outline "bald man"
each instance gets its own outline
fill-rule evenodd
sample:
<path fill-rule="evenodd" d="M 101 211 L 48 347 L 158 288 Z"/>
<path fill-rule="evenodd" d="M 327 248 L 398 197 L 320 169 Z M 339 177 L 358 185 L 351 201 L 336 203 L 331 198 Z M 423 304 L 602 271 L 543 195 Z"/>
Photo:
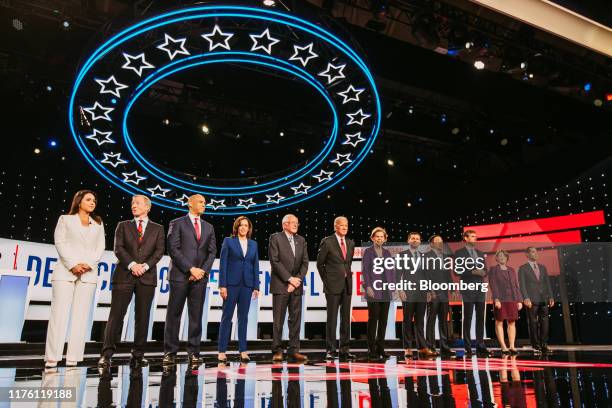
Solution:
<path fill-rule="evenodd" d="M 190 366 L 202 364 L 199 356 L 202 327 L 202 317 L 205 294 L 208 279 L 216 254 L 216 240 L 213 226 L 200 217 L 205 212 L 206 201 L 202 195 L 197 194 L 190 197 L 188 202 L 189 214 L 170 221 L 167 239 L 168 250 L 171 260 L 169 268 L 169 277 L 170 291 L 166 314 L 164 338 L 164 354 L 163 365 L 174 365 L 176 354 L 179 350 L 179 331 L 182 312 L 186 301 L 189 319 L 187 352 Z"/>
<path fill-rule="evenodd" d="M 356 357 L 349 351 L 352 285 L 352 274 L 351 267 L 355 243 L 346 237 L 348 230 L 348 219 L 344 217 L 337 217 L 334 221 L 334 234 L 323 239 L 319 246 L 317 258 L 317 268 L 323 283 L 323 287 L 327 303 L 326 342 L 326 360 L 332 360 L 336 358 L 336 334 L 338 315 L 340 311 L 340 352 L 339 356 L 341 360 L 352 360 Z"/>

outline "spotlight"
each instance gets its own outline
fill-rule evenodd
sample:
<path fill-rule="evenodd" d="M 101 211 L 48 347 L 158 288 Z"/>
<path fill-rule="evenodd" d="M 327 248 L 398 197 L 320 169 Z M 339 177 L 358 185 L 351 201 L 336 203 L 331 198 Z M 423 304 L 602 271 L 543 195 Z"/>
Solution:
<path fill-rule="evenodd" d="M 163 119 L 162 123 L 165 125 L 169 125 L 170 124 L 170 120 L 168 118 L 164 118 L 166 119 Z"/>
<path fill-rule="evenodd" d="M 15 30 L 19 31 L 23 30 L 24 26 L 21 20 L 20 20 L 16 18 L 12 20 L 12 25 Z"/>
<path fill-rule="evenodd" d="M 506 146 L 508 144 L 508 140 L 507 138 L 503 138 L 500 142 L 500 143 L 502 146 Z"/>
<path fill-rule="evenodd" d="M 529 136 L 526 140 L 528 144 L 532 144 L 533 143 L 533 139 L 530 137 Z"/>
<path fill-rule="evenodd" d="M 35 154 L 40 154 L 41 150 L 39 148 L 35 148 L 34 151 Z"/>
<path fill-rule="evenodd" d="M 65 29 L 69 29 L 70 27 L 70 22 L 68 20 L 64 20 L 62 23 L 62 27 Z"/>
<path fill-rule="evenodd" d="M 466 42 L 465 44 L 465 48 L 468 49 L 472 48 L 474 45 L 474 43 L 472 42 Z"/>
<path fill-rule="evenodd" d="M 520 67 L 522 69 L 526 69 L 527 67 L 527 63 L 525 62 L 521 62 Z"/>
<path fill-rule="evenodd" d="M 534 78 L 534 74 L 532 73 L 531 73 L 528 75 L 530 79 L 533 79 Z"/>
<path fill-rule="evenodd" d="M 205 124 L 204 123 L 201 127 L 201 131 L 205 134 L 206 134 L 206 135 L 210 133 L 210 131 L 209 127 Z"/>
<path fill-rule="evenodd" d="M 603 103 L 604 102 L 600 99 L 595 99 L 594 101 L 594 105 L 597 107 L 601 107 Z"/>
<path fill-rule="evenodd" d="M 591 83 L 589 82 L 590 83 L 586 83 L 583 88 L 584 88 L 584 91 L 589 92 L 591 89 Z"/>
<path fill-rule="evenodd" d="M 47 85 L 45 89 L 49 92 L 52 92 L 53 89 L 51 85 Z"/>
<path fill-rule="evenodd" d="M 391 159 L 387 159 L 387 165 L 390 166 L 394 166 L 394 161 Z"/>
<path fill-rule="evenodd" d="M 491 134 L 495 133 L 494 132 L 494 129 L 490 129 L 489 132 Z"/>
<path fill-rule="evenodd" d="M 280 137 L 284 137 L 284 135 L 285 135 L 283 131 L 280 131 L 279 134 Z"/>
<path fill-rule="evenodd" d="M 441 123 L 443 124 L 447 122 L 447 116 L 444 114 L 442 114 L 440 118 Z"/>
<path fill-rule="evenodd" d="M 406 205 L 407 207 L 411 207 L 412 205 L 412 203 L 411 202 L 407 202 Z"/>
<path fill-rule="evenodd" d="M 300 154 L 304 154 L 305 153 L 305 149 L 304 148 L 300 148 L 299 150 Z"/>
<path fill-rule="evenodd" d="M 51 147 L 55 147 L 57 146 L 57 142 L 56 141 L 52 139 L 52 140 L 49 141 L 49 146 Z"/>
<path fill-rule="evenodd" d="M 389 203 L 389 199 L 386 199 L 385 202 L 387 205 Z"/>
<path fill-rule="evenodd" d="M 363 199 L 359 199 L 359 202 L 362 203 L 363 203 Z"/>
<path fill-rule="evenodd" d="M 481 60 L 477 60 L 474 62 L 474 66 L 477 70 L 481 70 L 485 68 L 485 63 Z"/>
<path fill-rule="evenodd" d="M 457 135 L 460 131 L 460 129 L 456 127 L 452 129 L 451 132 L 453 135 Z"/>
<path fill-rule="evenodd" d="M 420 164 L 421 162 L 422 164 L 423 158 L 421 156 L 417 156 L 416 158 L 416 162 Z"/>
<path fill-rule="evenodd" d="M 414 110 L 413 111 L 413 107 L 410 107 L 408 111 L 410 113 L 408 114 L 413 114 Z"/>
<path fill-rule="evenodd" d="M 612 93 L 607 93 L 606 96 L 606 100 L 609 101 L 607 102 L 612 101 Z"/>
<path fill-rule="evenodd" d="M 263 0 L 263 5 L 269 7 L 274 7 L 276 5 L 276 1 L 274 0 Z"/>

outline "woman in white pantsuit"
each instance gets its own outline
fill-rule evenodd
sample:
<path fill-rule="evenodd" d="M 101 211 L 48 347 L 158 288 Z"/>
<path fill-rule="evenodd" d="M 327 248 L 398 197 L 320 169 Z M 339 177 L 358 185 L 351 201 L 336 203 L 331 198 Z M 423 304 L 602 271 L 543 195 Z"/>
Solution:
<path fill-rule="evenodd" d="M 49 368 L 56 367 L 62 356 L 68 325 L 70 321 L 66 366 L 74 366 L 83 359 L 86 333 L 98 278 L 97 265 L 105 247 L 104 229 L 101 218 L 94 213 L 97 201 L 95 193 L 89 190 L 81 190 L 76 193 L 73 199 L 69 214 L 60 216 L 55 231 L 54 237 L 59 259 L 52 274 L 52 290 L 51 313 L 47 333 L 45 355 L 45 366 Z"/>

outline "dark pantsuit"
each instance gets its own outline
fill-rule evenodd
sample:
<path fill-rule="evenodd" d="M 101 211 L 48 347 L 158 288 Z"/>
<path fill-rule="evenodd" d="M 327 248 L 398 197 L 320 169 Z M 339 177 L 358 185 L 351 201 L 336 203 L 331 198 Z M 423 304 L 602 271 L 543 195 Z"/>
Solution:
<path fill-rule="evenodd" d="M 272 349 L 273 353 L 282 352 L 282 343 L 281 345 L 282 333 L 287 309 L 289 309 L 288 321 L 289 335 L 289 342 L 288 355 L 299 353 L 300 347 L 301 313 L 302 311 L 302 296 L 290 295 L 273 294 L 273 342 Z"/>
<path fill-rule="evenodd" d="M 218 351 L 221 353 L 226 353 L 231 334 L 232 318 L 237 305 L 238 308 L 237 316 L 239 347 L 239 352 L 246 352 L 247 348 L 247 337 L 248 315 L 250 307 L 251 299 L 253 295 L 253 288 L 241 285 L 237 286 L 227 286 L 227 297 L 223 304 L 221 322 L 219 332 L 219 340 Z"/>
<path fill-rule="evenodd" d="M 450 348 L 448 344 L 448 329 L 447 318 L 449 311 L 449 305 L 447 301 L 442 301 L 437 298 L 427 304 L 426 340 L 430 349 L 435 350 L 435 323 L 437 317 L 439 332 L 439 341 L 441 350 L 449 350 Z"/>
<path fill-rule="evenodd" d="M 327 308 L 326 335 L 327 351 L 336 352 L 336 333 L 338 314 L 340 311 L 340 352 L 348 352 L 349 350 L 351 310 L 351 293 L 350 295 L 346 289 L 339 294 L 326 294 Z"/>
<path fill-rule="evenodd" d="M 113 354 L 116 348 L 116 343 L 120 341 L 120 338 L 125 316 L 133 295 L 135 295 L 135 319 L 134 346 L 131 353 L 136 357 L 142 357 L 143 353 L 143 347 L 147 340 L 149 320 L 150 316 L 151 304 L 157 287 L 149 285 L 144 285 L 137 281 L 130 283 L 114 283 L 112 289 L 112 298 L 108 321 L 105 329 L 102 355 L 110 358 Z"/>
<path fill-rule="evenodd" d="M 471 348 L 471 340 L 470 331 L 472 318 L 475 310 L 475 330 L 477 345 L 480 346 L 484 345 L 484 325 L 485 303 L 484 301 L 480 302 L 463 301 L 463 326 L 462 330 L 463 332 L 464 348 Z"/>
<path fill-rule="evenodd" d="M 165 340 L 164 348 L 165 352 L 171 354 L 176 354 L 179 349 L 179 342 L 178 342 L 181 317 L 185 301 L 187 300 L 188 317 L 189 322 L 188 335 L 188 352 L 197 355 L 199 354 L 202 328 L 202 314 L 205 297 L 205 291 L 207 283 L 207 279 L 203 279 L 195 283 L 180 281 L 169 281 L 170 289 L 165 327 L 164 342 Z"/>
<path fill-rule="evenodd" d="M 368 312 L 367 334 L 368 342 L 368 348 L 370 352 L 375 352 L 382 353 L 384 350 L 384 343 L 389 311 L 390 303 L 388 302 L 367 302 Z"/>
<path fill-rule="evenodd" d="M 530 338 L 532 346 L 539 346 L 548 343 L 549 321 L 549 313 L 547 304 L 544 302 L 538 302 L 536 303 L 532 303 L 531 309 L 527 308 L 527 312 Z"/>
<path fill-rule="evenodd" d="M 403 305 L 402 340 L 404 349 L 412 348 L 415 341 L 417 349 L 426 348 L 427 344 L 424 333 L 424 321 L 426 309 L 426 302 L 404 302 Z"/>

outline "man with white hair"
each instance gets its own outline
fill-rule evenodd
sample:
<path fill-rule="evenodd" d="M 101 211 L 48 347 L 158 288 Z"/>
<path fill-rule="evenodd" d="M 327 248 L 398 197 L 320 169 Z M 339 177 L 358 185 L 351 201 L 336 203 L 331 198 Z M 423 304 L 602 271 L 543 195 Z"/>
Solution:
<path fill-rule="evenodd" d="M 327 304 L 326 341 L 327 354 L 325 359 L 330 360 L 336 359 L 336 335 L 338 312 L 340 312 L 340 352 L 339 356 L 341 360 L 352 360 L 356 358 L 349 351 L 352 286 L 352 274 L 351 267 L 354 249 L 354 242 L 346 237 L 348 230 L 348 218 L 340 216 L 334 220 L 334 234 L 322 239 L 318 250 L 317 267 L 323 283 Z"/>
<path fill-rule="evenodd" d="M 125 315 L 134 293 L 135 296 L 135 324 L 134 343 L 131 362 L 133 366 L 147 365 L 147 361 L 143 357 L 143 347 L 147 340 L 151 305 L 157 285 L 157 265 L 165 251 L 164 229 L 162 225 L 155 223 L 148 218 L 148 214 L 151 208 L 151 202 L 149 198 L 143 195 L 135 195 L 132 199 L 131 208 L 133 219 L 120 222 L 116 228 L 114 242 L 114 252 L 118 259 L 112 280 L 112 294 L 111 307 L 105 330 L 103 348 L 98 364 L 102 369 L 110 366 L 112 356 L 116 348 L 115 342 L 120 336 Z"/>
<path fill-rule="evenodd" d="M 288 355 L 290 361 L 301 362 L 308 360 L 306 356 L 299 353 L 300 347 L 299 340 L 302 316 L 301 316 L 303 297 L 303 281 L 308 271 L 309 260 L 306 240 L 301 236 L 297 234 L 299 223 L 298 218 L 292 214 L 286 214 L 282 220 L 283 231 L 272 234 L 269 239 L 268 253 L 271 266 L 271 277 L 270 290 L 273 295 L 273 343 L 272 347 L 273 361 L 283 361 L 282 334 L 286 314 L 288 309 L 289 342 Z"/>

